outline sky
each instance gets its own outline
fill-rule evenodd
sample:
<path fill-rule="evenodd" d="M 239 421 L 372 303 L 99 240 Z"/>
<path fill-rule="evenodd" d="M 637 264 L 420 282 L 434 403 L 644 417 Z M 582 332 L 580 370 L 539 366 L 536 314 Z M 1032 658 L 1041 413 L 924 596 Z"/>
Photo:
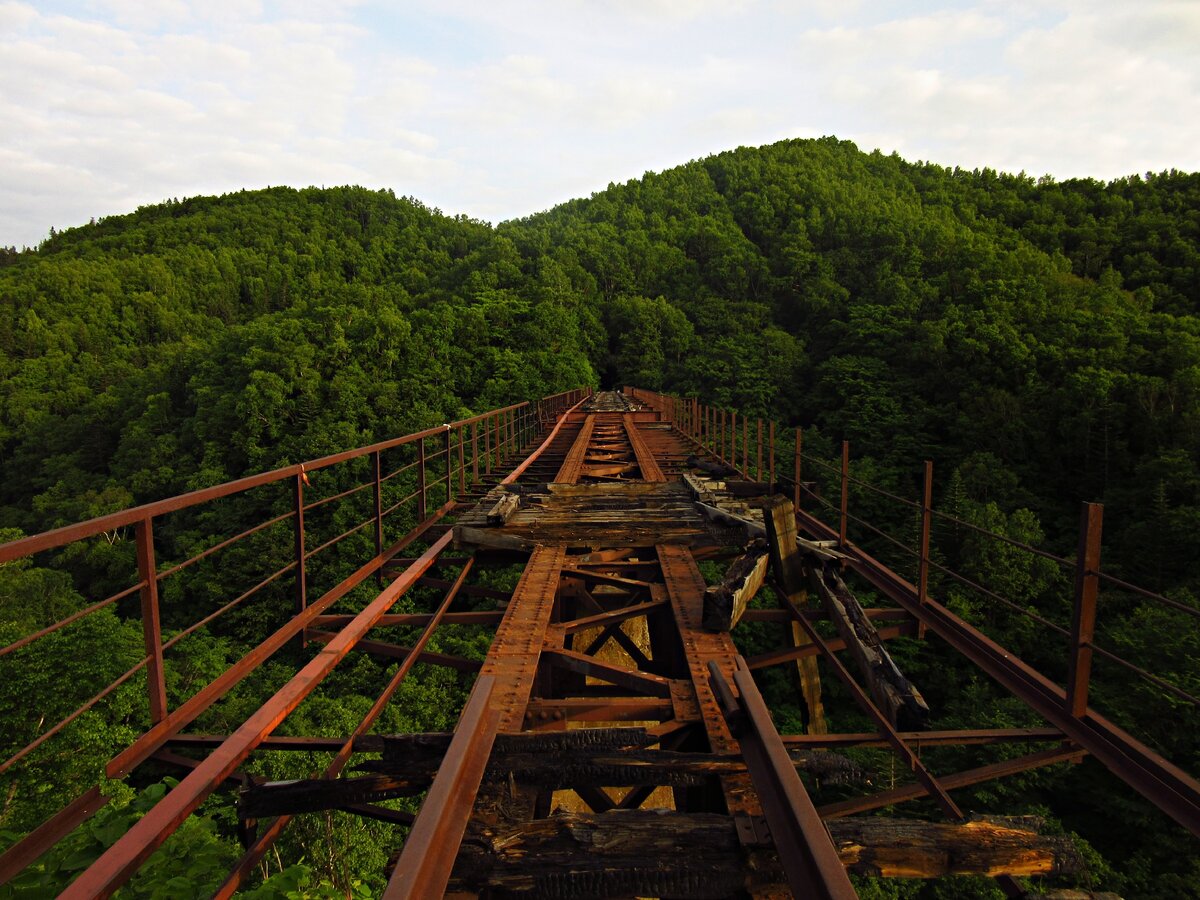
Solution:
<path fill-rule="evenodd" d="M 264 187 L 351 184 L 391 189 L 444 211 L 494 222 L 521 217 L 623 181 L 731 148 L 828 134 L 915 160 L 1053 176 L 1102 178 L 1167 169 L 1200 170 L 1200 0 L 965 0 L 961 3 L 872 0 L 363 0 L 206 0 L 86 0 L 28 3 L 0 0 L 0 246 L 33 246 L 57 230 L 167 199 Z"/>

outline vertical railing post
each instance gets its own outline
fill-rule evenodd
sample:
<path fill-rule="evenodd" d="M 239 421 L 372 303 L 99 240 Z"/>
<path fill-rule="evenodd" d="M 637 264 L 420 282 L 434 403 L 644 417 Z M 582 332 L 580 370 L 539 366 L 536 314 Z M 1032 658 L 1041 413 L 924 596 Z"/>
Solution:
<path fill-rule="evenodd" d="M 769 421 L 769 462 L 768 467 L 770 487 L 769 491 L 773 494 L 775 490 L 776 478 L 776 431 L 774 419 Z"/>
<path fill-rule="evenodd" d="M 296 575 L 294 592 L 296 614 L 302 613 L 307 605 L 306 550 L 305 509 L 305 475 L 302 469 L 294 478 L 294 549 L 296 561 Z M 302 628 L 297 638 L 300 648 L 307 646 L 306 630 Z"/>
<path fill-rule="evenodd" d="M 1067 711 L 1077 719 L 1087 712 L 1092 656 L 1092 642 L 1094 633 L 1099 582 L 1103 512 L 1102 504 L 1084 503 L 1082 507 L 1079 543 L 1077 555 L 1075 590 L 1071 634 L 1071 644 L 1067 688 Z"/>
<path fill-rule="evenodd" d="M 492 468 L 491 443 L 491 418 L 485 417 L 483 421 L 484 450 L 485 470 L 485 475 L 490 475 Z"/>
<path fill-rule="evenodd" d="M 802 429 L 796 426 L 795 431 L 794 458 L 794 471 L 793 475 L 794 489 L 793 503 L 796 510 L 800 510 L 802 498 L 801 477 L 802 443 Z"/>
<path fill-rule="evenodd" d="M 446 488 L 446 502 L 449 503 L 453 500 L 451 442 L 451 429 L 449 425 L 445 425 L 443 435 L 444 449 Z"/>
<path fill-rule="evenodd" d="M 757 427 L 757 450 L 756 473 L 756 480 L 760 482 L 763 481 L 763 424 L 761 418 L 756 419 Z"/>
<path fill-rule="evenodd" d="M 142 623 L 146 655 L 149 659 L 147 671 L 147 688 L 151 723 L 163 722 L 167 715 L 167 705 L 159 608 L 157 565 L 155 556 L 152 518 L 146 517 L 135 524 L 136 555 L 139 579 L 142 583 L 140 591 Z"/>
<path fill-rule="evenodd" d="M 841 490 L 839 536 L 839 546 L 845 547 L 847 543 L 847 526 L 849 482 L 849 441 L 845 439 L 842 443 Z"/>
<path fill-rule="evenodd" d="M 748 459 L 749 437 L 749 418 L 743 415 L 742 422 L 742 460 L 741 473 L 744 478 L 748 478 Z"/>
<path fill-rule="evenodd" d="M 375 534 L 376 556 L 381 556 L 383 549 L 383 516 L 382 469 L 381 451 L 374 451 L 372 455 L 374 486 L 375 525 Z M 381 566 L 376 573 L 377 581 L 381 587 L 385 584 L 384 570 Z"/>
<path fill-rule="evenodd" d="M 736 443 L 737 421 L 737 414 L 736 410 L 730 410 L 730 449 L 728 461 L 731 466 L 736 468 Z"/>
<path fill-rule="evenodd" d="M 382 466 L 381 451 L 376 450 L 372 454 L 374 482 L 376 556 L 382 555 L 383 547 L 383 506 L 382 483 Z"/>
<path fill-rule="evenodd" d="M 472 481 L 473 485 L 477 485 L 480 481 L 479 474 L 478 442 L 478 433 L 477 422 L 473 421 L 471 424 L 472 450 Z"/>
<path fill-rule="evenodd" d="M 427 490 L 425 438 L 421 437 L 417 442 L 418 446 L 418 522 L 424 522 L 427 510 Z"/>
<path fill-rule="evenodd" d="M 921 510 L 921 528 L 918 565 L 918 604 L 924 606 L 928 599 L 928 582 L 930 563 L 933 475 L 933 462 L 927 459 L 924 464 L 923 486 Z M 926 627 L 923 621 L 918 623 L 918 637 L 924 637 Z"/>
<path fill-rule="evenodd" d="M 459 484 L 459 496 L 466 495 L 466 481 L 465 450 L 464 446 L 465 434 L 464 426 L 459 425 L 457 429 L 458 435 L 458 462 Z"/>

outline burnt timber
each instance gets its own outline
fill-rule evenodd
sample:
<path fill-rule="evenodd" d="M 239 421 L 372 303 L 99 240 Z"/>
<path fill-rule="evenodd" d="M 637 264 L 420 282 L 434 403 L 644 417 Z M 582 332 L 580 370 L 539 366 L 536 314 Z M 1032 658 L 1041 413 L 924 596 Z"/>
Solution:
<path fill-rule="evenodd" d="M 1025 893 L 1012 876 L 1072 874 L 1080 862 L 1069 841 L 1038 835 L 1036 821 L 970 814 L 949 795 L 953 790 L 1045 766 L 1095 758 L 1194 832 L 1200 832 L 1200 785 L 1087 707 L 1086 640 L 1077 641 L 1069 692 L 1053 685 L 846 539 L 836 530 L 779 496 L 772 435 L 767 470 L 761 422 L 753 480 L 748 421 L 730 421 L 730 448 L 713 449 L 714 410 L 630 389 L 620 393 L 570 392 L 310 463 L 307 472 L 363 456 L 375 463 L 376 556 L 320 598 L 305 597 L 304 561 L 333 542 L 307 549 L 303 514 L 328 500 L 305 501 L 305 465 L 245 480 L 259 485 L 285 479 L 294 485 L 297 562 L 297 615 L 245 659 L 175 711 L 160 706 L 162 653 L 155 586 L 171 573 L 155 570 L 152 522 L 159 515 L 243 489 L 237 482 L 0 546 L 0 563 L 115 527 L 136 527 L 153 726 L 107 766 L 116 778 L 149 759 L 183 770 L 183 781 L 80 876 L 64 896 L 110 896 L 216 788 L 238 786 L 246 853 L 215 896 L 232 896 L 294 816 L 332 808 L 411 828 L 389 871 L 389 897 L 463 896 L 855 896 L 846 872 L 884 877 L 991 874 L 1011 897 Z M 924 701 L 886 653 L 884 641 L 934 632 L 1041 715 L 1049 727 L 926 732 Z M 396 669 L 355 732 L 337 737 L 275 737 L 271 731 L 353 649 L 389 659 Z M 475 683 L 452 734 L 374 735 L 372 724 L 417 663 L 455 668 Z M 183 730 L 224 691 L 286 642 L 298 637 L 323 650 L 230 735 L 189 735 Z M 0 856 L 0 884 L 108 801 L 93 789 Z M 334 757 L 317 780 L 256 784 L 239 766 L 258 750 L 326 751 Z M 780 735 L 751 673 L 775 665 L 797 673 L 807 733 Z M 918 755 L 922 747 L 1036 743 L 1040 749 L 963 771 L 935 774 Z M 393 543 L 385 541 L 382 482 L 416 465 L 418 525 Z M 826 734 L 819 673 L 834 674 L 875 730 Z M 426 648 L 440 625 L 495 626 L 485 660 L 458 658 Z M 830 750 L 861 746 L 891 748 L 906 775 L 881 790 L 856 763 Z M 744 659 L 735 645 L 744 622 L 781 625 L 782 646 Z M 474 583 L 473 572 L 519 559 L 525 568 L 512 592 Z M 357 614 L 330 611 L 347 592 L 379 576 L 379 595 Z M 945 822 L 861 815 L 923 799 Z M 398 599 L 421 587 L 442 596 L 428 611 L 391 612 Z M 855 578 L 894 605 L 863 609 L 842 578 Z M 717 626 L 705 621 L 707 583 L 726 592 Z M 382 454 L 412 448 L 413 462 L 385 476 Z M 416 815 L 381 804 L 424 794 Z M 396 626 L 423 630 L 402 644 L 381 639 Z M 837 655 L 845 650 L 854 661 L 865 688 Z M 820 796 L 821 785 L 841 786 L 833 798 Z M 803 489 L 797 456 L 794 500 Z M 1081 561 L 1081 584 L 1094 575 Z"/>

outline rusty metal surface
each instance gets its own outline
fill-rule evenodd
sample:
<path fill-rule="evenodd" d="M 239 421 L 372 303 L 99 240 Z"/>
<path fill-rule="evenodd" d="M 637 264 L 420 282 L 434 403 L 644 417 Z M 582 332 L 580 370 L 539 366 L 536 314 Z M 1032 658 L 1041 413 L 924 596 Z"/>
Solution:
<path fill-rule="evenodd" d="M 624 429 L 640 470 L 642 480 L 648 482 L 661 482 L 666 480 L 651 450 L 643 436 L 637 423 L 627 417 L 623 422 Z"/>
<path fill-rule="evenodd" d="M 444 893 L 503 714 L 503 705 L 495 702 L 501 679 L 483 674 L 477 681 L 462 714 L 449 748 L 415 821 L 383 896 L 392 900 L 440 897 Z"/>
<path fill-rule="evenodd" d="M 586 453 L 591 440 L 596 418 L 594 414 L 588 414 L 585 419 L 568 454 L 554 480 L 559 483 L 577 483 L 582 472 Z"/>
<path fill-rule="evenodd" d="M 61 895 L 67 898 L 108 897 L 119 887 L 250 753 L 317 685 L 349 650 L 424 572 L 450 543 L 452 536 L 448 533 L 437 541 L 409 568 L 404 576 L 391 584 L 328 645 L 326 651 L 316 657 L 265 703 L 223 744 L 215 750 L 119 839 Z"/>
<path fill-rule="evenodd" d="M 728 706 L 725 711 L 729 717 L 738 716 L 744 724 L 739 733 L 742 754 L 762 805 L 772 841 L 777 849 L 794 896 L 850 900 L 857 896 L 830 837 L 776 730 L 767 707 L 748 668 L 740 658 L 733 678 L 739 692 L 737 698 L 732 699 L 723 675 L 715 663 L 711 664 L 710 673 Z"/>
<path fill-rule="evenodd" d="M 561 546 L 538 547 L 534 550 L 517 586 L 505 617 L 499 625 L 480 676 L 493 676 L 496 682 L 493 703 L 501 712 L 500 725 L 502 731 L 519 731 L 531 693 L 565 558 L 565 548 Z"/>
<path fill-rule="evenodd" d="M 798 895 L 852 896 L 840 866 L 824 858 L 828 838 L 818 816 L 839 816 L 932 795 L 950 818 L 962 816 L 946 790 L 1091 754 L 1181 822 L 1200 834 L 1200 784 L 1085 706 L 1099 557 L 1099 522 L 1081 545 L 1069 691 L 1054 685 L 927 596 L 930 476 L 926 474 L 918 586 L 910 585 L 847 539 L 848 480 L 848 450 L 842 446 L 842 491 L 833 528 L 801 512 L 797 520 L 812 538 L 838 541 L 850 557 L 848 567 L 898 604 L 907 619 L 881 631 L 888 637 L 931 629 L 1047 719 L 1054 728 L 896 732 L 832 653 L 841 643 L 819 638 L 807 610 L 761 610 L 762 622 L 790 614 L 812 639 L 811 647 L 762 652 L 749 666 L 765 666 L 810 654 L 821 654 L 879 728 L 866 734 L 779 736 L 729 634 L 710 634 L 700 626 L 705 583 L 692 553 L 720 558 L 731 531 L 718 532 L 700 515 L 678 476 L 693 453 L 721 456 L 774 481 L 776 429 L 731 413 L 659 395 L 576 392 L 479 415 L 471 419 L 138 508 L 0 547 L 0 562 L 87 536 L 126 517 L 136 526 L 140 582 L 120 595 L 141 594 L 154 726 L 108 766 L 121 776 L 167 744 L 213 750 L 173 791 L 77 881 L 65 896 L 108 896 L 256 748 L 337 750 L 326 777 L 336 776 L 410 667 L 419 660 L 468 668 L 479 665 L 424 649 L 433 629 L 446 623 L 497 624 L 492 647 L 388 887 L 388 896 L 438 896 L 447 884 L 465 828 L 495 797 L 477 798 L 493 741 L 506 732 L 546 732 L 636 722 L 667 744 L 679 741 L 721 757 L 744 756 L 749 773 L 717 775 L 708 796 L 675 792 L 675 802 L 727 809 L 737 822 L 748 857 L 776 845 Z M 162 685 L 162 642 L 157 617 L 157 582 L 195 560 L 156 573 L 152 519 L 166 512 L 288 478 L 295 482 L 295 510 L 251 531 L 293 518 L 297 560 L 274 577 L 296 570 L 297 617 L 176 711 L 167 710 Z M 521 507 L 495 534 L 509 536 L 529 559 L 514 593 L 494 592 L 503 612 L 450 613 L 454 594 L 488 590 L 463 585 L 471 558 L 454 558 L 468 567 L 452 582 L 428 575 L 449 542 L 477 524 L 471 503 L 498 483 L 521 496 Z M 352 647 L 405 660 L 360 726 L 347 737 L 274 739 L 269 734 Z M 814 808 L 787 757 L 786 747 L 892 746 L 920 783 Z M 309 603 L 303 561 L 339 539 L 306 550 L 304 512 L 374 487 L 374 509 L 375 557 L 333 590 Z M 306 634 L 327 648 L 230 736 L 184 736 L 177 733 L 287 640 Z M 384 550 L 382 483 L 415 466 L 418 508 L 444 484 L 448 502 L 406 538 Z M 461 511 L 455 532 L 446 531 L 359 615 L 329 615 L 328 607 L 391 561 L 438 518 Z M 923 746 L 1011 742 L 1042 740 L 1059 746 L 936 779 L 913 752 Z M 90 791 L 0 857 L 0 874 L 16 872 L 106 801 Z M 305 504 L 305 472 L 370 454 L 374 478 L 354 488 Z M 584 783 L 577 792 L 596 812 L 637 808 L 649 798 L 652 786 L 599 788 Z M 398 595 L 418 583 L 451 591 L 435 613 L 385 614 Z M 216 896 L 231 896 L 290 818 L 282 815 L 260 835 Z M 426 631 L 411 649 L 366 638 L 371 627 L 384 624 L 420 626 Z M 545 814 L 548 795 L 513 783 L 510 800 L 517 815 Z M 413 443 L 417 460 L 384 476 L 381 453 Z M 733 707 L 748 730 L 731 729 L 725 714 Z M 797 431 L 794 478 L 800 496 L 800 435 Z M 204 557 L 241 538 L 241 534 L 202 551 Z M 389 810 L 363 807 L 363 815 L 388 815 Z M 473 493 L 464 497 L 469 466 Z"/>
<path fill-rule="evenodd" d="M 703 596 L 706 585 L 688 548 L 662 544 L 656 548 L 664 579 L 664 592 L 671 605 L 682 644 L 697 710 L 713 753 L 737 754 L 741 751 L 725 719 L 709 681 L 709 664 L 713 662 L 724 677 L 731 680 L 736 667 L 737 651 L 728 633 L 710 633 L 701 626 Z M 729 812 L 736 815 L 762 815 L 761 804 L 748 776 L 732 775 L 721 779 Z"/>

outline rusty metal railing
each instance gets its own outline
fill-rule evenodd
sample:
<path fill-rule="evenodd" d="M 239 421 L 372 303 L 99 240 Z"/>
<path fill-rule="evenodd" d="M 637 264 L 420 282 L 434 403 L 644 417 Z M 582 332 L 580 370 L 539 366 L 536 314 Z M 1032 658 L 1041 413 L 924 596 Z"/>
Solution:
<path fill-rule="evenodd" d="M 148 728 L 103 767 L 106 778 L 122 778 L 162 748 L 177 733 L 216 703 L 258 666 L 294 639 L 304 641 L 308 625 L 374 574 L 382 577 L 383 565 L 416 541 L 475 487 L 503 472 L 559 415 L 591 393 L 587 388 L 516 404 L 429 429 L 138 506 L 0 545 L 0 564 L 33 559 L 53 566 L 64 549 L 91 540 L 112 540 L 132 529 L 136 580 L 61 619 L 0 647 L 0 662 L 19 666 L 22 651 L 94 614 L 137 595 L 143 635 L 142 657 L 107 685 L 90 686 L 98 692 L 0 761 L 0 775 L 15 773 L 82 716 L 142 672 L 146 673 Z M 257 598 L 289 577 L 292 608 L 285 622 L 226 670 L 174 708 L 169 707 L 166 686 L 166 654 L 187 637 Z M 164 588 L 173 590 L 181 574 L 206 560 L 215 560 L 258 536 L 274 538 L 274 548 L 287 547 L 287 559 L 266 560 L 257 583 L 191 623 L 163 630 Z M 277 497 L 269 498 L 265 517 L 167 566 L 159 561 L 164 525 L 172 515 L 202 511 L 227 498 L 247 498 L 274 485 Z M 92 787 L 0 855 L 0 885 L 11 878 L 108 802 L 99 789 Z M 333 586 L 315 596 L 314 564 L 324 565 Z M 318 496 L 314 481 L 329 481 L 334 487 L 327 495 Z M 369 515 L 353 509 L 354 501 L 370 497 Z M 367 465 L 366 480 L 348 469 Z M 351 552 L 336 559 L 338 547 L 349 547 Z M 184 610 L 170 610 L 176 620 Z M 290 525 L 290 536 L 278 531 Z"/>
<path fill-rule="evenodd" d="M 1089 706 L 1093 661 L 1097 657 L 1185 704 L 1200 708 L 1200 697 L 1096 643 L 1097 613 L 1101 585 L 1151 601 L 1193 620 L 1200 619 L 1200 609 L 1132 584 L 1101 570 L 1102 504 L 1082 503 L 1077 553 L 1071 558 L 990 530 L 933 506 L 933 465 L 925 461 L 919 497 L 906 498 L 852 474 L 849 441 L 841 442 L 840 460 L 828 461 L 804 450 L 802 429 L 780 428 L 773 422 L 744 416 L 733 410 L 635 388 L 625 388 L 627 393 L 651 408 L 706 451 L 745 477 L 791 488 L 800 523 L 863 559 L 862 572 L 896 601 L 911 599 L 922 635 L 943 609 L 930 595 L 930 574 L 947 579 L 1061 637 L 1066 645 L 1062 660 L 1066 678 L 1046 678 L 974 629 L 955 618 L 951 643 L 978 663 L 982 653 L 1013 662 L 1010 689 L 1043 715 L 1062 713 L 1073 722 L 1100 723 L 1096 755 L 1121 769 L 1120 754 L 1130 754 L 1137 762 L 1128 781 L 1175 818 L 1200 835 L 1200 783 L 1106 721 Z M 982 540 L 999 544 L 1048 562 L 1074 579 L 1069 623 L 1061 625 L 941 562 L 932 535 L 937 522 L 970 532 Z M 915 519 L 916 547 L 850 511 L 851 488 L 897 503 Z M 853 541 L 854 531 L 908 560 L 914 571 L 911 585 Z M 815 467 L 837 499 L 827 499 L 817 483 L 803 477 Z M 777 462 L 792 457 L 791 473 L 777 472 Z M 931 615 L 928 623 L 919 613 L 927 608 Z M 1060 685 L 1057 695 L 1046 687 L 1053 683 Z M 1046 684 L 1032 684 L 1034 674 Z"/>

